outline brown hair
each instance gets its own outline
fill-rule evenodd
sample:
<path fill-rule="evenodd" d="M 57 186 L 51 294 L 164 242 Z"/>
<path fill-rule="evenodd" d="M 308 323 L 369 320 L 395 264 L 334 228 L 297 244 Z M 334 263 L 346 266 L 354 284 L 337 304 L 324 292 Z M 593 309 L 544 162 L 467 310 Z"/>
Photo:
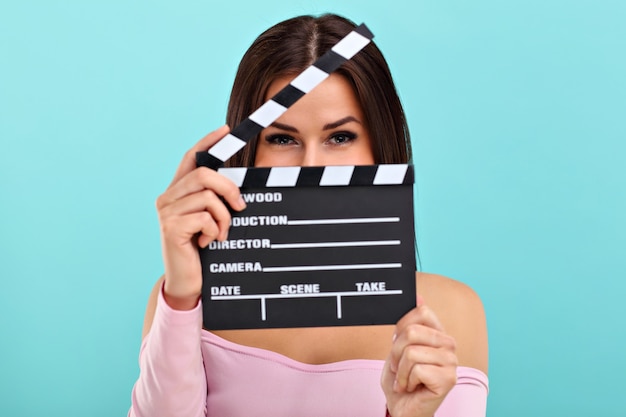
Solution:
<path fill-rule="evenodd" d="M 265 102 L 267 92 L 271 83 L 278 78 L 291 75 L 295 76 L 309 66 L 355 27 L 354 23 L 338 15 L 326 14 L 319 17 L 303 16 L 292 18 L 277 24 L 260 35 L 249 48 L 242 59 L 235 78 L 227 111 L 227 124 L 234 128 Z M 375 163 L 408 163 L 411 155 L 410 137 L 403 110 L 387 64 L 382 54 L 372 42 L 335 72 L 346 78 L 351 84 L 364 112 L 366 126 L 372 139 Z M 228 161 L 229 166 L 253 166 L 257 141 L 252 141 Z"/>

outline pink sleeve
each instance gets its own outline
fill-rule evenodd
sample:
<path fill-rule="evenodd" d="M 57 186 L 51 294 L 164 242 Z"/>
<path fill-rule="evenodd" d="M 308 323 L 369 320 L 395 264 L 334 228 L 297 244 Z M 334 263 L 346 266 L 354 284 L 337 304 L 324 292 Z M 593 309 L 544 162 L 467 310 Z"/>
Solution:
<path fill-rule="evenodd" d="M 435 414 L 435 417 L 484 417 L 486 414 L 486 407 L 488 391 L 488 378 L 484 373 L 474 368 L 462 367 L 457 367 L 457 383 L 454 388 L 450 391 Z"/>
<path fill-rule="evenodd" d="M 142 343 L 139 359 L 140 375 L 133 388 L 131 408 L 128 417 L 162 417 L 171 416 L 196 417 L 205 416 L 207 393 L 207 384 L 201 349 L 202 308 L 200 303 L 191 311 L 177 311 L 168 306 L 160 291 L 154 318 L 150 331 Z"/>

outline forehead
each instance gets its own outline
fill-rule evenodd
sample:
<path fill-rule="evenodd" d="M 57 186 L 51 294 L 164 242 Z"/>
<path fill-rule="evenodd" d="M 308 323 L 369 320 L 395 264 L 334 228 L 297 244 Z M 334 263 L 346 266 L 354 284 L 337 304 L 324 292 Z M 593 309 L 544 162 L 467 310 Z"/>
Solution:
<path fill-rule="evenodd" d="M 316 87 L 291 106 L 283 116 L 288 116 L 295 113 L 317 111 L 325 111 L 329 113 L 346 112 L 362 118 L 363 113 L 361 104 L 358 99 L 349 81 L 344 77 L 338 74 L 333 73 Z M 293 80 L 296 76 L 284 76 L 277 79 L 270 84 L 265 99 L 267 100 L 276 94 Z"/>

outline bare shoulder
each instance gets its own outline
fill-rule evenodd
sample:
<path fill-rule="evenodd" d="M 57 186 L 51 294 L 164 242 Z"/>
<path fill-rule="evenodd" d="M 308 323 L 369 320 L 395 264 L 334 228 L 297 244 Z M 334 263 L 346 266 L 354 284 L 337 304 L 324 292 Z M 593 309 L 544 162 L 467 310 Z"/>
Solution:
<path fill-rule="evenodd" d="M 459 361 L 459 365 L 475 368 L 487 373 L 488 367 L 488 344 L 486 318 L 482 301 L 476 292 L 466 284 L 440 275 L 417 272 L 416 277 L 417 292 L 424 299 L 424 303 L 435 312 L 447 333 L 454 337 L 457 343 L 457 354 Z"/>
<path fill-rule="evenodd" d="M 142 340 L 147 335 L 151 327 L 156 309 L 158 298 L 159 292 L 162 286 L 164 279 L 163 275 L 157 281 L 151 291 L 148 301 L 144 318 L 144 323 L 142 333 Z"/>

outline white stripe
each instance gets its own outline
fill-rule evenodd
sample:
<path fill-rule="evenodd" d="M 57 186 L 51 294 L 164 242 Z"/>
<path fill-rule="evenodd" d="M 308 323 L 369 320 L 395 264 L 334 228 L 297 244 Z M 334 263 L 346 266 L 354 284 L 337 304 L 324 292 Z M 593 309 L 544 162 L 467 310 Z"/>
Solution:
<path fill-rule="evenodd" d="M 399 217 L 387 217 L 385 218 L 357 218 L 335 219 L 302 220 L 288 220 L 288 225 L 309 225 L 332 224 L 348 224 L 371 223 L 382 223 L 399 222 Z"/>
<path fill-rule="evenodd" d="M 400 245 L 400 240 L 388 240 L 386 241 L 356 241 L 334 242 L 326 242 L 304 243 L 271 244 L 271 249 L 286 249 L 309 248 L 339 247 L 352 247 L 375 246 L 381 246 Z"/>
<path fill-rule="evenodd" d="M 402 184 L 407 170 L 409 165 L 403 164 L 388 164 L 386 165 L 379 165 L 375 177 L 373 181 L 373 185 L 385 185 Z"/>
<path fill-rule="evenodd" d="M 287 109 L 287 108 L 283 106 L 272 100 L 268 100 L 251 115 L 250 114 L 249 119 L 264 127 L 267 127 L 281 116 Z"/>
<path fill-rule="evenodd" d="M 257 300 L 291 298 L 309 298 L 332 297 L 365 296 L 388 295 L 399 295 L 404 292 L 401 290 L 385 290 L 383 291 L 356 291 L 334 292 L 287 294 L 261 294 L 239 295 L 211 296 L 211 300 Z"/>
<path fill-rule="evenodd" d="M 379 269 L 402 268 L 402 263 L 387 263 L 385 264 L 360 264 L 338 265 L 324 265 L 302 266 L 276 267 L 264 267 L 262 272 L 279 272 L 302 271 L 334 270 L 349 270 L 372 269 Z"/>
<path fill-rule="evenodd" d="M 335 46 L 331 48 L 334 52 L 342 56 L 347 59 L 350 59 L 357 53 L 365 46 L 371 41 L 367 38 L 354 31 L 338 42 Z"/>
<path fill-rule="evenodd" d="M 319 185 L 322 186 L 336 186 L 349 185 L 352 174 L 354 170 L 354 166 L 328 166 L 324 169 Z"/>
<path fill-rule="evenodd" d="M 245 176 L 247 172 L 247 168 L 242 168 L 236 167 L 238 168 L 219 168 L 217 172 L 234 182 L 238 186 L 236 187 L 241 187 L 243 183 Z"/>
<path fill-rule="evenodd" d="M 209 153 L 222 161 L 226 161 L 239 150 L 246 145 L 246 142 L 229 133 L 229 134 L 215 144 L 209 149 Z"/>
<path fill-rule="evenodd" d="M 275 167 L 271 169 L 266 184 L 267 187 L 291 187 L 295 186 L 300 172 L 301 167 Z"/>
<path fill-rule="evenodd" d="M 290 84 L 305 93 L 307 93 L 329 76 L 329 74 L 321 70 L 314 66 L 310 66 L 294 79 Z"/>

